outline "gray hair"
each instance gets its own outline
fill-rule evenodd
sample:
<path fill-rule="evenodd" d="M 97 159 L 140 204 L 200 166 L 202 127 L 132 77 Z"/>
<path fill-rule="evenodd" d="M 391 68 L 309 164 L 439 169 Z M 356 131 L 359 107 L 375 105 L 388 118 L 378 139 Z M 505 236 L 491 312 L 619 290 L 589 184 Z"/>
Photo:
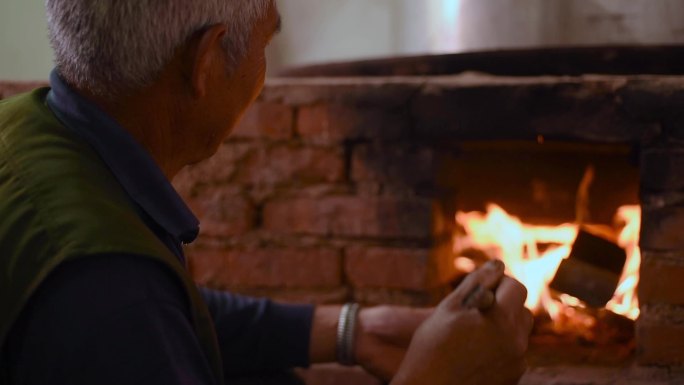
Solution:
<path fill-rule="evenodd" d="M 176 50 L 198 31 L 210 25 L 226 24 L 228 28 L 224 43 L 229 60 L 233 66 L 245 54 L 254 24 L 265 15 L 271 0 L 46 0 L 50 41 L 55 53 L 57 69 L 68 83 L 85 89 L 99 96 L 110 96 L 143 87 L 153 82 L 172 58 Z"/>

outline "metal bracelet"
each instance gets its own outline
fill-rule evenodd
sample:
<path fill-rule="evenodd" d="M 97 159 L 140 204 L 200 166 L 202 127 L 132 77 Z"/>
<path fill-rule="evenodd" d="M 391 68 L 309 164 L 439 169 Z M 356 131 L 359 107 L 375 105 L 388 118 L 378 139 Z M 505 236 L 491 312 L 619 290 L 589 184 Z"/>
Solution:
<path fill-rule="evenodd" d="M 355 333 L 357 318 L 359 307 L 358 303 L 347 303 L 342 307 L 339 318 L 337 329 L 336 348 L 337 356 L 337 360 L 339 364 L 347 366 L 352 366 L 356 364 L 354 355 Z"/>

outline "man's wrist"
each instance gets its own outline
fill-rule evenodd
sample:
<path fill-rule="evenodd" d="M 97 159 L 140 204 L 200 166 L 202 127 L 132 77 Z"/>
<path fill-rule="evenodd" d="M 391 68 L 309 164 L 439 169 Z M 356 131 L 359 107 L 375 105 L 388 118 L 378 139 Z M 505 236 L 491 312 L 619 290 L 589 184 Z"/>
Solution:
<path fill-rule="evenodd" d="M 323 306 L 317 306 L 315 310 L 312 325 L 309 349 L 309 357 L 310 363 L 328 363 L 336 361 L 336 340 L 337 326 L 341 310 L 341 306 L 337 305 L 327 305 Z"/>

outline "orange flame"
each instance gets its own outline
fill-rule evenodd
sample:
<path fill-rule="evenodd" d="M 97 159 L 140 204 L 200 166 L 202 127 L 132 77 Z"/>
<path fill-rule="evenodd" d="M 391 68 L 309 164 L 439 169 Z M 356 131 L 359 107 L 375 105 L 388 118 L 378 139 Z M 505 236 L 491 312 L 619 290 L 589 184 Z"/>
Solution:
<path fill-rule="evenodd" d="M 639 206 L 624 206 L 618 209 L 617 218 L 623 221 L 625 225 L 618 239 L 618 244 L 626 250 L 627 254 L 626 264 L 617 289 L 612 299 L 606 306 L 607 309 L 635 320 L 639 315 L 639 305 L 636 291 L 639 279 L 639 269 L 641 261 L 640 247 L 638 246 L 641 220 L 641 210 Z"/>
<path fill-rule="evenodd" d="M 517 218 L 510 215 L 497 205 L 491 204 L 487 208 L 487 213 L 473 212 L 468 213 L 460 212 L 456 213 L 456 222 L 465 230 L 465 234 L 456 235 L 454 239 L 454 252 L 459 256 L 463 250 L 474 248 L 487 251 L 493 257 L 501 260 L 507 265 L 507 273 L 523 283 L 528 290 L 527 307 L 535 312 L 545 310 L 554 320 L 563 310 L 571 306 L 582 306 L 581 301 L 568 295 L 562 295 L 559 300 L 552 299 L 548 286 L 555 275 L 562 260 L 568 257 L 579 228 L 573 224 L 564 224 L 557 226 L 540 226 L 524 224 Z M 637 283 L 640 258 L 638 243 L 640 216 L 640 208 L 633 206 L 626 206 L 619 209 L 617 216 L 626 224 L 619 237 L 619 245 L 627 250 L 628 256 L 625 269 L 614 297 L 606 307 L 613 312 L 635 319 L 638 315 L 638 305 L 635 293 Z M 467 272 L 475 267 L 460 257 L 454 261 L 457 268 Z M 540 251 L 540 245 L 547 245 L 546 249 Z"/>

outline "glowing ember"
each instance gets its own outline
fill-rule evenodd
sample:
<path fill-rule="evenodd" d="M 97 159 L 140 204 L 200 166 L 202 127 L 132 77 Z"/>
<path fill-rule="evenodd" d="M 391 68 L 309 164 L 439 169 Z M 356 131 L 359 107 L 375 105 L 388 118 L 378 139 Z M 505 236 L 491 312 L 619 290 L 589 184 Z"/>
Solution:
<path fill-rule="evenodd" d="M 456 235 L 454 241 L 454 250 L 457 256 L 467 249 L 477 249 L 485 251 L 489 255 L 503 261 L 507 267 L 507 273 L 522 282 L 528 289 L 527 307 L 534 311 L 546 311 L 554 321 L 561 315 L 571 315 L 575 308 L 584 306 L 579 299 L 564 294 L 556 299 L 552 298 L 548 285 L 553 279 L 562 260 L 568 257 L 579 228 L 574 224 L 564 224 L 557 226 L 537 226 L 522 223 L 518 218 L 509 215 L 499 206 L 492 204 L 487 207 L 487 213 L 474 212 L 468 213 L 460 212 L 456 214 L 456 222 L 465 230 L 465 234 Z M 627 250 L 627 262 L 617 290 L 613 298 L 606 307 L 613 312 L 635 319 L 639 314 L 638 304 L 635 292 L 638 281 L 640 258 L 638 239 L 640 219 L 640 208 L 635 206 L 625 206 L 618 210 L 617 217 L 624 225 L 619 237 L 619 245 Z M 470 271 L 475 267 L 466 258 L 460 257 L 455 260 L 456 267 L 463 271 Z"/>

